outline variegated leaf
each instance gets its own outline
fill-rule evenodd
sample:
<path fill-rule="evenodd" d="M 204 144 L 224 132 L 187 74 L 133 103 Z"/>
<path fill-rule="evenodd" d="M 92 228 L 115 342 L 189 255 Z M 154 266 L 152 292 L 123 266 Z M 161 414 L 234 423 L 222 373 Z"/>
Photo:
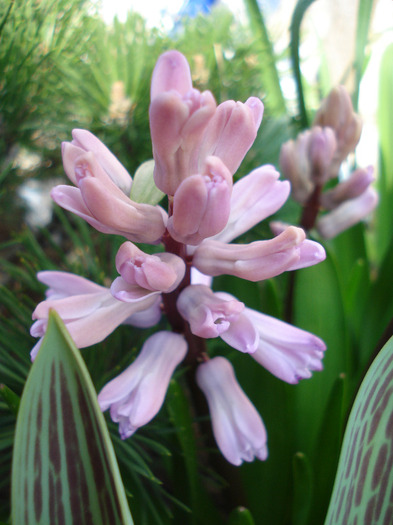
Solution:
<path fill-rule="evenodd" d="M 46 336 L 28 377 L 19 408 L 15 439 L 12 475 L 12 525 L 62 524 L 67 525 L 95 525 L 122 524 L 133 525 L 116 460 L 105 422 L 98 405 L 94 388 L 83 360 L 56 312 L 51 312 Z"/>
<path fill-rule="evenodd" d="M 393 339 L 389 340 L 372 364 L 358 392 L 348 421 L 332 496 L 325 525 L 387 525 L 393 523 Z"/>

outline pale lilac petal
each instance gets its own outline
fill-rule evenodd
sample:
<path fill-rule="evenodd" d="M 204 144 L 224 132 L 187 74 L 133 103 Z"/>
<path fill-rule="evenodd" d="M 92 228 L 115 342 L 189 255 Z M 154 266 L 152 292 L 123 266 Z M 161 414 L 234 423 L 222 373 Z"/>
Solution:
<path fill-rule="evenodd" d="M 91 151 L 99 163 L 111 179 L 126 195 L 129 195 L 132 183 L 132 178 L 124 167 L 103 143 L 89 131 L 80 129 L 74 129 L 72 132 L 73 140 L 72 144 L 86 151 Z"/>
<path fill-rule="evenodd" d="M 327 239 L 333 238 L 342 232 L 356 224 L 363 219 L 370 213 L 371 213 L 378 203 L 378 195 L 374 189 L 370 187 L 361 195 L 353 199 L 346 201 L 333 210 L 319 218 L 316 226 L 320 234 Z"/>
<path fill-rule="evenodd" d="M 232 187 L 232 177 L 228 170 L 218 157 L 207 157 L 203 175 L 193 175 L 184 180 L 176 190 L 173 200 L 173 212 L 168 221 L 167 228 L 172 237 L 179 242 L 194 245 L 198 244 L 205 238 L 210 237 L 221 231 L 227 223 L 230 211 L 230 202 Z"/>
<path fill-rule="evenodd" d="M 62 158 L 64 170 L 70 181 L 77 186 L 77 182 L 75 170 L 75 164 L 78 158 L 82 156 L 85 152 L 85 150 L 81 148 L 70 142 L 63 142 L 61 146 L 62 154 Z"/>
<path fill-rule="evenodd" d="M 184 277 L 186 268 L 183 259 L 174 254 L 168 253 L 159 253 L 151 255 L 145 253 L 129 241 L 122 244 L 116 256 L 116 267 L 122 278 L 130 285 L 138 285 L 150 291 L 160 291 L 168 293 L 176 289 Z"/>
<path fill-rule="evenodd" d="M 102 307 L 96 310 L 93 314 L 86 318 L 81 318 L 66 324 L 67 328 L 77 347 L 82 348 L 101 342 L 119 326 L 125 322 L 131 315 L 149 308 L 153 304 L 156 299 L 156 295 L 152 294 L 140 300 L 130 303 L 121 302 L 113 298 L 113 303 Z"/>
<path fill-rule="evenodd" d="M 259 346 L 252 356 L 255 360 L 280 379 L 292 384 L 302 379 L 311 377 L 311 371 L 322 371 L 322 360 L 327 346 L 321 339 L 314 335 L 284 322 L 246 307 L 244 313 L 255 326 L 259 334 Z"/>
<path fill-rule="evenodd" d="M 203 274 L 202 272 L 198 271 L 195 267 L 191 267 L 191 284 L 195 285 L 199 284 L 204 285 L 208 287 L 211 287 L 213 279 L 211 276 Z"/>
<path fill-rule="evenodd" d="M 98 401 L 102 411 L 110 409 L 111 417 L 115 422 L 119 422 L 119 430 L 123 439 L 127 438 L 139 428 L 149 422 L 158 412 L 162 406 L 171 377 L 176 367 L 185 357 L 187 350 L 187 343 L 182 335 L 171 332 L 158 332 L 147 339 L 140 353 L 134 362 L 123 372 L 104 387 L 98 395 Z"/>
<path fill-rule="evenodd" d="M 192 89 L 192 82 L 190 69 L 186 58 L 179 52 L 175 50 L 171 50 L 162 54 L 157 61 L 153 72 L 151 84 L 151 98 L 152 100 L 157 97 L 160 93 L 174 90 L 178 92 L 179 94 L 184 95 Z"/>
<path fill-rule="evenodd" d="M 52 299 L 75 295 L 79 294 L 103 292 L 106 288 L 78 275 L 60 271 L 42 271 L 37 273 L 37 279 L 50 288 L 46 291 L 46 296 Z"/>
<path fill-rule="evenodd" d="M 263 113 L 263 105 L 261 101 L 255 97 L 251 97 L 244 104 L 240 102 L 236 102 L 232 100 L 226 101 L 218 106 L 214 116 L 207 128 L 201 145 L 200 156 L 202 158 L 210 155 L 219 156 L 231 173 L 235 173 L 243 159 L 255 140 L 259 126 L 261 122 Z"/>
<path fill-rule="evenodd" d="M 42 337 L 45 333 L 47 326 L 47 319 L 39 319 L 34 322 L 30 329 L 30 332 L 31 336 L 36 337 Z"/>
<path fill-rule="evenodd" d="M 335 208 L 342 203 L 350 199 L 358 197 L 363 194 L 374 180 L 373 172 L 374 170 L 372 166 L 367 167 L 369 168 L 355 170 L 348 179 L 338 184 L 332 189 L 322 194 L 321 199 L 321 205 L 325 208 L 330 210 Z"/>
<path fill-rule="evenodd" d="M 326 259 L 326 252 L 324 248 L 320 243 L 307 239 L 305 239 L 299 246 L 299 260 L 287 268 L 287 271 L 290 271 L 304 268 L 320 263 Z"/>
<path fill-rule="evenodd" d="M 299 244 L 305 240 L 305 234 L 302 229 L 290 226 L 282 233 L 273 239 L 265 241 L 257 241 L 247 245 L 235 244 L 228 244 L 213 240 L 207 239 L 196 249 L 193 258 L 193 264 L 199 271 L 212 276 L 227 274 L 253 281 L 257 281 L 270 278 L 280 274 L 295 264 L 300 259 Z"/>
<path fill-rule="evenodd" d="M 76 345 L 81 348 L 95 344 L 106 338 L 116 327 L 125 322 L 132 325 L 135 320 L 136 324 L 142 325 L 142 312 L 146 311 L 145 325 L 150 326 L 155 319 L 160 319 L 157 315 L 157 296 L 158 292 L 154 293 L 145 291 L 145 295 L 136 299 L 131 303 L 122 302 L 113 297 L 109 289 L 95 284 L 81 277 L 63 272 L 40 272 L 39 277 L 42 282 L 47 283 L 50 287 L 47 293 L 48 299 L 39 303 L 33 313 L 33 317 L 36 321 L 31 328 L 31 334 L 36 337 L 42 337 L 46 331 L 48 318 L 50 310 L 54 309 L 61 317 Z M 36 345 L 32 352 L 33 359 L 40 348 Z M 133 320 L 132 315 L 139 313 L 141 317 Z M 155 312 L 149 310 L 155 305 Z"/>
<path fill-rule="evenodd" d="M 30 353 L 30 358 L 33 363 L 37 355 L 42 344 L 43 338 L 42 336 L 37 343 L 34 346 Z"/>
<path fill-rule="evenodd" d="M 59 185 L 52 189 L 51 194 L 52 199 L 61 207 L 75 214 L 83 219 L 98 231 L 104 233 L 122 235 L 123 233 L 115 229 L 109 227 L 103 224 L 95 218 L 94 218 L 84 202 L 79 188 L 63 185 Z"/>
<path fill-rule="evenodd" d="M 80 181 L 79 186 L 85 203 L 94 218 L 102 224 L 114 230 L 124 232 L 129 239 L 135 242 L 156 243 L 162 236 L 165 230 L 165 225 L 162 212 L 158 206 L 136 203 L 130 200 L 126 202 L 122 199 L 112 195 L 108 199 L 108 194 L 104 185 L 99 180 L 89 177 Z"/>
<path fill-rule="evenodd" d="M 259 335 L 253 323 L 245 315 L 241 313 L 236 320 L 231 322 L 227 330 L 221 333 L 220 336 L 227 344 L 239 351 L 245 353 L 254 353 L 258 347 L 259 341 Z M 220 292 L 216 294 L 220 297 Z"/>
<path fill-rule="evenodd" d="M 234 184 L 232 193 L 230 214 L 227 225 L 222 232 L 213 237 L 214 239 L 224 242 L 229 242 L 241 235 L 269 216 L 278 211 L 287 199 L 290 191 L 290 185 L 288 181 L 278 181 L 279 174 L 272 165 L 265 165 L 253 171 L 248 175 L 242 178 Z"/>
<path fill-rule="evenodd" d="M 177 302 L 177 308 L 180 314 L 190 325 L 191 332 L 195 335 L 205 338 L 213 338 L 222 335 L 222 333 L 229 329 L 231 323 L 237 319 L 240 313 L 244 308 L 244 304 L 238 301 L 234 298 L 226 299 L 222 299 L 211 291 L 211 289 L 203 285 L 190 285 L 183 290 L 179 295 Z"/>
<path fill-rule="evenodd" d="M 137 312 L 133 314 L 122 323 L 127 324 L 135 327 L 142 328 L 149 328 L 156 325 L 160 321 L 162 314 L 162 298 L 160 294 L 154 303 L 149 307 L 141 311 Z"/>
<path fill-rule="evenodd" d="M 135 301 L 139 301 L 147 297 L 154 296 L 161 293 L 158 291 L 152 291 L 148 289 L 143 288 L 137 284 L 131 284 L 126 281 L 121 277 L 117 277 L 113 282 L 111 286 L 111 293 L 117 300 L 128 303 L 134 303 Z"/>
<path fill-rule="evenodd" d="M 59 299 L 54 299 L 50 298 L 38 304 L 32 315 L 33 319 L 40 319 L 47 318 L 51 309 L 55 309 L 64 321 L 78 318 L 88 316 L 100 308 L 101 304 L 111 297 L 111 295 L 108 290 L 104 290 L 104 292 L 92 293 L 78 295 L 66 297 Z"/>
<path fill-rule="evenodd" d="M 214 97 L 208 92 L 201 94 L 194 89 L 182 98 L 175 92 L 165 92 L 152 100 L 149 111 L 150 128 L 153 146 L 153 155 L 155 160 L 154 179 L 157 187 L 166 194 L 173 195 L 181 182 L 189 176 L 199 173 L 198 166 L 198 159 L 199 145 L 202 135 L 216 108 Z"/>
<path fill-rule="evenodd" d="M 212 422 L 214 436 L 218 446 L 225 458 L 231 463 L 237 466 L 241 465 L 244 461 L 251 462 L 255 457 L 264 461 L 267 457 L 267 439 L 265 427 L 260 416 L 237 382 L 232 365 L 224 357 L 216 357 L 203 363 L 197 368 L 196 377 L 197 383 L 204 393 L 207 399 Z"/>

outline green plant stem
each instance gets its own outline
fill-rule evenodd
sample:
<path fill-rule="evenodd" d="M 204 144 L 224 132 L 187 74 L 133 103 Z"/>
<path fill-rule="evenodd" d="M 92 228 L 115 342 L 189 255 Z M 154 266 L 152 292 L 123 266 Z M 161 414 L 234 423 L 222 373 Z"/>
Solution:
<path fill-rule="evenodd" d="M 264 62 L 265 66 L 263 74 L 264 76 L 264 84 L 269 97 L 269 109 L 271 114 L 276 115 L 282 115 L 286 114 L 286 106 L 284 97 L 282 93 L 279 77 L 276 66 L 276 60 L 272 44 L 268 34 L 262 13 L 258 5 L 257 0 L 245 0 L 245 5 L 250 21 L 251 27 L 256 37 L 262 45 L 262 52 L 264 56 Z"/>

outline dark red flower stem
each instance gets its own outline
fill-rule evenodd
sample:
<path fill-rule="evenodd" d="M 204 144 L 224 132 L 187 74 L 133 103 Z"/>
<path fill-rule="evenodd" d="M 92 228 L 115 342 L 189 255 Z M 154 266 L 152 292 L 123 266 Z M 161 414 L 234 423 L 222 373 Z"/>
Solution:
<path fill-rule="evenodd" d="M 311 195 L 305 204 L 302 213 L 299 226 L 303 228 L 307 232 L 314 227 L 320 208 L 320 199 L 322 188 L 321 184 L 317 184 L 314 189 Z M 284 316 L 286 322 L 292 323 L 293 319 L 293 305 L 296 282 L 296 271 L 292 271 L 289 276 Z"/>
<path fill-rule="evenodd" d="M 206 348 L 206 344 L 204 339 L 196 336 L 191 333 L 189 325 L 182 317 L 177 310 L 177 300 L 179 295 L 182 290 L 191 284 L 191 276 L 192 256 L 188 256 L 186 252 L 186 245 L 178 242 L 171 237 L 166 231 L 162 240 L 167 252 L 177 255 L 183 259 L 186 265 L 186 271 L 183 279 L 177 288 L 172 292 L 166 294 L 162 294 L 163 300 L 163 308 L 169 322 L 173 331 L 184 335 L 188 344 L 188 351 L 185 363 L 193 367 L 207 358 Z"/>

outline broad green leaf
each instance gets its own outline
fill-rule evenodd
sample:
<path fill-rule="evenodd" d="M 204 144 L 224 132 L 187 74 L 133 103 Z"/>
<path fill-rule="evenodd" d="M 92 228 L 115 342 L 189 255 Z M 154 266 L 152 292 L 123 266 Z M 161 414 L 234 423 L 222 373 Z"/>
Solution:
<path fill-rule="evenodd" d="M 141 164 L 134 175 L 130 196 L 131 200 L 140 203 L 144 203 L 154 205 L 159 203 L 164 196 L 164 193 L 159 190 L 155 184 L 153 176 L 154 166 L 154 160 L 150 160 Z"/>
<path fill-rule="evenodd" d="M 392 447 L 393 437 L 393 339 L 389 340 L 373 362 L 361 385 L 350 414 L 346 430 L 334 487 L 325 525 L 369 524 L 380 525 L 391 523 L 393 500 L 393 451 Z"/>
<path fill-rule="evenodd" d="M 320 264 L 298 271 L 296 276 L 294 310 L 294 324 L 318 336 L 326 343 L 327 347 L 323 361 L 323 370 L 319 372 L 314 372 L 312 378 L 301 381 L 296 387 L 293 394 L 296 405 L 296 426 L 294 430 L 297 440 L 297 449 L 303 451 L 310 457 L 322 423 L 327 406 L 331 390 L 339 374 L 347 372 L 351 349 L 343 304 L 342 292 L 339 282 L 338 270 L 329 252 L 326 260 Z"/>
<path fill-rule="evenodd" d="M 29 374 L 22 397 L 17 419 L 12 474 L 12 525 L 61 523 L 68 525 L 133 524 L 110 438 L 96 399 L 96 394 L 83 360 L 58 315 L 52 311 L 49 316 L 48 329 L 41 348 Z"/>

